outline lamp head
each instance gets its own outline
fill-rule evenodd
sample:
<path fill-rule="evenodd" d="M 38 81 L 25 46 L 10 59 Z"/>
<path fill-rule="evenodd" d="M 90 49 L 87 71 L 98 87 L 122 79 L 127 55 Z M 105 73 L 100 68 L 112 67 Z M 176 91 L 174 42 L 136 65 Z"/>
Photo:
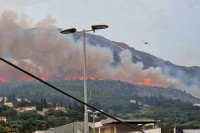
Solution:
<path fill-rule="evenodd" d="M 94 30 L 95 32 L 95 30 L 104 29 L 108 28 L 108 25 L 102 24 L 94 24 L 96 25 L 91 25 L 93 31 Z"/>
<path fill-rule="evenodd" d="M 66 28 L 68 29 L 63 29 L 59 32 L 62 34 L 68 34 L 75 33 L 77 31 L 76 28 Z"/>

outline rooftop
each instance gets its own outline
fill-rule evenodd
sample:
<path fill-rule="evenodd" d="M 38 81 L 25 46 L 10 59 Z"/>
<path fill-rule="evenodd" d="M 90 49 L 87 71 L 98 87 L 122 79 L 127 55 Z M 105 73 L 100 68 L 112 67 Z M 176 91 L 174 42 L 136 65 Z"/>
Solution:
<path fill-rule="evenodd" d="M 64 107 L 55 107 L 58 108 L 66 108 Z"/>
<path fill-rule="evenodd" d="M 129 124 L 144 124 L 157 123 L 160 121 L 158 120 L 120 120 Z M 101 120 L 101 121 L 96 123 L 95 126 L 97 127 L 109 124 L 121 124 L 121 123 L 115 120 L 111 119 L 107 120 Z"/>
<path fill-rule="evenodd" d="M 6 116 L 0 116 L 0 119 L 6 119 Z"/>
<path fill-rule="evenodd" d="M 3 102 L 7 104 L 12 104 L 12 102 Z"/>
<path fill-rule="evenodd" d="M 34 108 L 36 106 L 27 106 L 25 107 L 21 107 L 24 108 Z"/>

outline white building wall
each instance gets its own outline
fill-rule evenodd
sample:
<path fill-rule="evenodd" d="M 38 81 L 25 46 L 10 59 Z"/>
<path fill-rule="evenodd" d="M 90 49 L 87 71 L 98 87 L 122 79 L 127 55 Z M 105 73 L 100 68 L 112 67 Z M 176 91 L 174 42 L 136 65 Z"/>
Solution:
<path fill-rule="evenodd" d="M 31 111 L 36 110 L 36 107 L 24 107 L 24 111 Z"/>
<path fill-rule="evenodd" d="M 155 128 L 157 129 L 144 130 L 145 133 L 161 133 L 161 128 Z M 134 133 L 142 133 L 140 132 L 131 132 Z"/>
<path fill-rule="evenodd" d="M 0 119 L 0 121 L 5 121 L 6 123 L 6 119 Z"/>
<path fill-rule="evenodd" d="M 200 133 L 200 129 L 183 129 L 183 133 Z"/>

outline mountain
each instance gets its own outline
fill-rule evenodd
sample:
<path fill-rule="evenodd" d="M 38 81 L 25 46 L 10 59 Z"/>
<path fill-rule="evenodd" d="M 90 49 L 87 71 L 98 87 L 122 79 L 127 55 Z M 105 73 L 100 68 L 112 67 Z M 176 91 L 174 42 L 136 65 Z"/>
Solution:
<path fill-rule="evenodd" d="M 199 83 L 200 75 L 200 67 L 198 66 L 187 67 L 183 66 L 176 65 L 168 61 L 166 61 L 155 56 L 151 55 L 151 54 L 136 50 L 133 48 L 124 43 L 120 42 L 117 42 L 109 40 L 101 36 L 92 34 L 86 34 L 87 41 L 90 45 L 103 47 L 108 48 L 113 52 L 113 54 L 114 60 L 113 65 L 116 65 L 120 63 L 120 58 L 119 56 L 122 51 L 128 49 L 126 50 L 130 50 L 132 54 L 132 61 L 133 63 L 142 62 L 144 65 L 144 70 L 149 68 L 151 67 L 155 68 L 158 67 L 161 69 L 162 73 L 171 77 L 179 80 L 184 85 L 187 90 L 187 92 L 191 92 L 198 93 L 200 94 L 199 90 L 200 86 L 200 81 Z M 82 39 L 82 34 L 75 34 L 74 36 L 74 40 L 76 41 Z"/>
<path fill-rule="evenodd" d="M 182 92 L 187 94 L 189 92 L 200 96 L 200 92 L 199 89 L 200 83 L 198 82 L 200 78 L 200 67 L 196 66 L 190 67 L 179 66 L 172 63 L 168 61 L 163 60 L 150 54 L 140 51 L 136 50 L 124 43 L 112 41 L 100 36 L 92 34 L 86 34 L 87 45 L 95 46 L 94 52 L 88 57 L 93 57 L 90 61 L 91 65 L 87 64 L 88 66 L 92 66 L 87 72 L 95 77 L 97 72 L 97 78 L 101 78 L 113 80 L 119 80 L 140 84 L 140 80 L 144 81 L 149 78 L 154 78 L 151 72 L 147 72 L 147 76 L 142 76 L 145 72 L 145 70 L 154 69 L 151 71 L 156 71 L 158 67 L 161 72 L 161 76 L 156 77 L 159 81 L 159 87 L 154 87 L 157 85 L 147 84 L 148 85 L 153 85 L 148 87 L 146 86 L 142 86 L 139 92 L 146 88 L 144 93 L 138 93 L 137 95 L 156 95 L 156 96 L 163 95 L 164 97 L 171 98 L 181 99 L 184 101 L 189 101 L 193 103 L 198 102 L 194 100 L 190 101 L 192 98 L 188 95 L 183 98 Z M 43 44 L 43 37 L 37 38 L 42 40 L 31 40 L 35 34 L 37 34 L 40 32 L 32 32 L 38 29 L 29 29 L 22 38 L 23 41 L 27 36 L 33 43 L 27 45 L 25 41 L 25 45 L 30 49 L 38 49 L 40 50 L 30 51 L 31 62 L 38 64 L 36 65 L 32 66 L 29 60 L 23 58 L 29 58 L 22 54 L 22 58 L 23 62 L 20 66 L 24 66 L 24 62 L 28 65 L 27 68 L 31 70 L 36 69 L 36 73 L 40 75 L 47 74 L 47 79 L 52 79 L 60 80 L 73 78 L 76 79 L 82 76 L 82 67 L 76 67 L 83 64 L 81 64 L 82 59 L 77 59 L 81 54 L 77 56 L 75 53 L 82 52 L 82 47 L 75 47 L 76 43 L 72 42 L 70 36 L 68 39 L 70 40 L 60 40 L 52 42 L 54 39 L 50 41 L 45 39 L 45 47 L 40 47 L 41 44 L 37 43 L 41 41 Z M 132 65 L 139 62 L 142 69 L 139 75 L 134 75 L 135 73 L 134 71 L 130 75 L 129 72 L 135 69 L 132 67 L 128 68 L 121 66 L 122 62 L 124 58 L 121 58 L 121 53 L 128 51 L 129 50 L 131 54 L 127 56 L 132 56 L 132 58 L 128 61 L 128 65 Z M 82 41 L 82 34 L 78 33 L 73 35 L 74 41 L 77 42 L 80 40 Z M 185 88 L 182 88 L 173 84 L 174 80 L 178 80 Z M 100 53 L 98 50 L 98 57 L 102 57 L 101 55 L 105 53 L 108 54 L 101 59 L 97 60 L 98 59 L 95 52 L 96 49 L 100 50 Z M 56 33 L 51 35 L 51 37 L 47 34 L 48 38 L 55 37 L 56 38 L 61 34 L 56 32 Z M 51 43 L 56 44 L 53 48 L 49 49 L 49 44 L 51 47 Z M 20 75 L 15 77 L 15 73 L 13 79 L 21 79 Z M 42 32 L 40 36 L 47 35 L 43 33 L 50 33 L 49 31 L 45 31 L 47 32 Z M 166 85 L 164 80 L 167 80 L 167 89 L 162 87 Z M 108 48 L 102 52 L 102 49 L 97 49 L 101 47 Z M 113 56 L 108 59 L 107 55 L 111 56 L 110 55 L 110 51 Z M 114 73 L 108 74 L 103 72 L 107 71 L 109 73 L 110 71 Z M 68 41 L 67 45 L 71 47 L 65 47 L 66 41 Z M 13 73 L 7 73 L 8 78 Z M 60 59 L 56 58 L 58 54 Z M 164 79 L 166 77 L 171 77 L 168 79 Z M 129 91 L 126 92 L 125 94 L 129 94 Z M 37 69 L 39 65 L 41 69 Z M 120 69 L 116 70 L 120 65 Z M 63 45 L 56 45 L 61 43 Z M 169 91 L 162 91 L 168 89 Z M 27 55 L 26 51 L 24 55 Z M 6 88 L 12 88 L 11 86 Z M 163 79 L 163 74 L 165 76 Z M 173 95 L 168 93 L 173 93 Z M 121 71 L 122 77 L 120 74 Z M 101 61 L 99 64 L 99 60 Z M 56 47 L 61 46 L 58 48 Z"/>

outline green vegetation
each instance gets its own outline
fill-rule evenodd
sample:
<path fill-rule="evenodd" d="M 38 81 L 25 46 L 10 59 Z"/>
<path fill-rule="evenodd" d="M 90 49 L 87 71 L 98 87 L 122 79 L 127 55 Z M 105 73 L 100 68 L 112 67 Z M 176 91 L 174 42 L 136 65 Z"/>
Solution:
<path fill-rule="evenodd" d="M 4 130 L 8 132 L 16 132 L 31 133 L 36 130 L 46 130 L 53 127 L 57 127 L 66 124 L 76 121 L 83 121 L 83 105 L 79 106 L 76 104 L 74 104 L 71 109 L 67 108 L 66 112 L 59 111 L 55 110 L 50 110 L 47 112 L 46 112 L 44 116 L 40 115 L 35 111 L 30 111 L 19 113 L 18 113 L 12 108 L 10 108 L 6 106 L 1 106 L 0 109 L 0 116 L 6 116 L 7 118 L 7 122 L 5 123 L 4 121 L 0 121 L 0 133 L 3 133 Z"/>
<path fill-rule="evenodd" d="M 191 103 L 182 101 L 177 99 L 168 99 L 161 95 L 149 92 L 148 91 L 148 95 L 145 95 L 147 90 L 141 87 L 118 81 L 88 81 L 88 102 L 95 107 L 102 109 L 106 112 L 114 116 L 119 117 L 125 119 L 149 119 L 162 120 L 159 124 L 161 126 L 177 126 L 185 128 L 200 128 L 200 108 L 194 107 Z M 18 86 L 14 89 L 8 89 L 6 92 L 5 89 L 0 89 L 0 96 L 7 96 L 9 101 L 13 102 L 15 107 L 32 106 L 36 106 L 37 110 L 41 110 L 44 108 L 51 108 L 56 106 L 65 106 L 66 112 L 51 110 L 46 112 L 44 116 L 39 115 L 35 112 L 30 112 L 18 113 L 11 108 L 4 106 L 0 106 L 0 116 L 7 116 L 8 122 L 3 125 L 2 123 L 0 128 L 5 128 L 9 130 L 14 130 L 27 133 L 31 132 L 35 130 L 45 130 L 52 127 L 56 127 L 76 121 L 83 121 L 83 105 L 81 105 L 75 101 L 39 83 L 31 83 Z M 83 90 L 82 81 L 57 81 L 51 83 L 66 92 L 82 100 L 83 100 Z M 190 97 L 191 96 L 182 92 L 170 90 L 165 89 L 165 93 L 168 92 Z M 15 99 L 18 98 L 26 98 L 32 101 L 31 103 L 24 101 L 18 103 Z M 128 102 L 132 99 L 134 99 L 135 103 Z M 51 101 L 53 105 L 46 104 Z M 161 88 L 156 88 L 156 90 L 165 88 Z M 105 116 L 101 116 L 101 118 L 106 118 Z M 143 94 L 140 89 L 145 93 Z M 149 90 L 153 90 L 152 88 Z M 162 90 L 158 91 L 161 92 Z"/>
<path fill-rule="evenodd" d="M 151 119 L 160 120 L 162 121 L 158 124 L 161 126 L 176 126 L 186 128 L 200 128 L 200 123 L 199 125 L 200 120 L 199 115 L 200 117 L 200 108 L 198 107 L 193 107 L 192 104 L 183 102 L 178 100 L 171 100 L 160 97 L 151 97 L 149 98 L 141 98 L 141 100 L 144 99 L 149 99 L 148 102 L 147 101 L 145 102 L 151 105 L 152 105 L 152 108 L 144 109 L 138 110 L 140 111 L 135 111 L 135 113 L 126 113 L 118 114 L 123 117 L 121 118 L 138 119 Z"/>

